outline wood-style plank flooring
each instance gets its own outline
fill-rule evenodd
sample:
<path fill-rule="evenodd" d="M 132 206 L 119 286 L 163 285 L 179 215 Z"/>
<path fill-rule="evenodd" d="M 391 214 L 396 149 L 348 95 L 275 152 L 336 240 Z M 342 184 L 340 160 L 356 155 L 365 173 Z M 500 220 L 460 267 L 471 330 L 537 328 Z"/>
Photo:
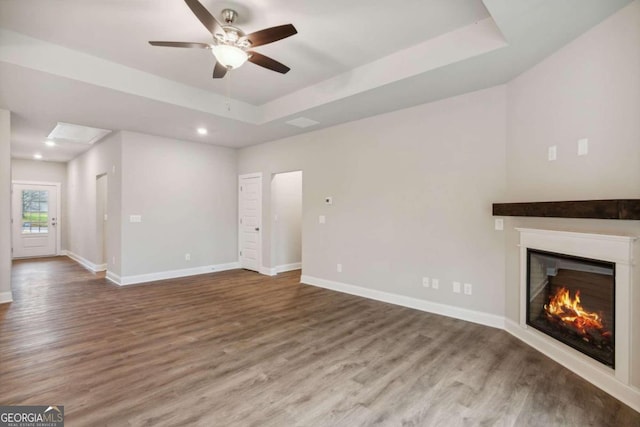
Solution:
<path fill-rule="evenodd" d="M 13 262 L 14 303 L 0 306 L 0 405 L 64 404 L 67 426 L 400 426 L 640 426 L 640 414 L 636 412 L 501 330 L 299 284 L 299 271 L 268 277 L 240 270 L 119 288 L 64 257 Z"/>

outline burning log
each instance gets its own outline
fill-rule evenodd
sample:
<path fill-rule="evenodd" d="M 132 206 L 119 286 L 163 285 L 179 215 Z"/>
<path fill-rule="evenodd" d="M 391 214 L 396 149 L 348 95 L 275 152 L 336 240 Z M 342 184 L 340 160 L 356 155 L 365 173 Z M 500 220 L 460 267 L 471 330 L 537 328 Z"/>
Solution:
<path fill-rule="evenodd" d="M 601 348 L 606 347 L 611 348 L 611 332 L 604 327 L 601 317 L 596 313 L 587 311 L 582 307 L 580 299 L 580 291 L 576 292 L 575 298 L 572 299 L 569 292 L 566 288 L 562 287 L 549 299 L 549 303 L 544 306 L 544 311 L 549 322 L 556 325 L 568 333 L 578 336 L 583 340 L 593 344 Z"/>

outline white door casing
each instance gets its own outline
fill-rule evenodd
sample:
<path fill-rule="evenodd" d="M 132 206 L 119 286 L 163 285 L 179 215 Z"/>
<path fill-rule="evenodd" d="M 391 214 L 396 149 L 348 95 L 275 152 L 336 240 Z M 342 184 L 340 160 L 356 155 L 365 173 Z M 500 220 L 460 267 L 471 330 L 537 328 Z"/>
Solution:
<path fill-rule="evenodd" d="M 60 236 L 59 229 L 60 208 L 59 204 L 60 196 L 60 183 L 50 183 L 14 181 L 12 187 L 12 245 L 14 258 L 48 256 L 57 255 L 60 247 Z"/>
<path fill-rule="evenodd" d="M 259 272 L 262 264 L 261 245 L 262 182 L 262 173 L 239 175 L 239 260 L 241 268 L 247 269 Z"/>

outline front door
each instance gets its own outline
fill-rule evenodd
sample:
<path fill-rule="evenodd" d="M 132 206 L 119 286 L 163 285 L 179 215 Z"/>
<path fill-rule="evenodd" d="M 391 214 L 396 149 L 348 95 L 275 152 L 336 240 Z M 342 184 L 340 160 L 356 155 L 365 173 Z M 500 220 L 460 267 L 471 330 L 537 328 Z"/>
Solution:
<path fill-rule="evenodd" d="M 57 251 L 58 232 L 57 227 L 58 220 L 57 216 L 58 190 L 58 185 L 34 184 L 14 183 L 12 196 L 13 214 L 12 232 L 13 236 L 13 257 L 17 258 L 24 257 L 34 257 L 56 255 Z"/>
<path fill-rule="evenodd" d="M 262 179 L 261 174 L 250 174 L 239 176 L 239 258 L 241 267 L 247 269 L 260 272 L 261 256 L 261 240 L 260 236 L 261 228 L 261 221 Z"/>

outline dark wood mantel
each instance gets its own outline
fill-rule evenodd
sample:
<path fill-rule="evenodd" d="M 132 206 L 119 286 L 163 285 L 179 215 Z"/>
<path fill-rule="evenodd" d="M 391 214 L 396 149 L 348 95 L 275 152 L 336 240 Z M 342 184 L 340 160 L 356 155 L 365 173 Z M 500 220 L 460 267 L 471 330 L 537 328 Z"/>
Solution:
<path fill-rule="evenodd" d="M 640 220 L 640 199 L 613 199 L 607 200 L 562 201 L 546 202 L 502 203 L 493 203 L 493 216 L 499 216 L 551 217 L 566 218 L 579 218 L 602 219 L 625 220 Z"/>

